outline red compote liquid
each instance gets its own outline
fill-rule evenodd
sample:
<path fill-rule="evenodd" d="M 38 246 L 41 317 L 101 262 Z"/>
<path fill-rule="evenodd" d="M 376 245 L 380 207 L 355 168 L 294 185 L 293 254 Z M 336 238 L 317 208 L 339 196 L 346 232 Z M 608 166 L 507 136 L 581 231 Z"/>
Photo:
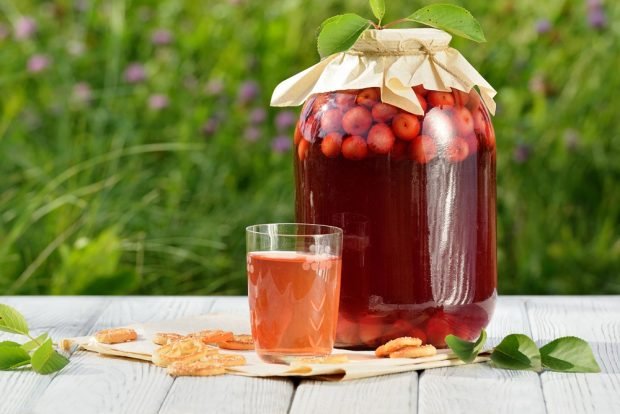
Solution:
<path fill-rule="evenodd" d="M 248 271 L 248 289 L 251 313 L 252 334 L 256 344 L 256 350 L 260 357 L 269 362 L 279 362 L 281 355 L 329 355 L 333 349 L 338 311 L 338 300 L 340 284 L 341 259 L 337 256 L 322 254 L 310 254 L 291 251 L 261 251 L 247 253 Z"/>
<path fill-rule="evenodd" d="M 414 88 L 425 111 L 425 116 L 417 116 L 380 102 L 379 88 L 314 95 L 305 104 L 295 134 L 296 218 L 299 222 L 326 224 L 344 228 L 344 242 L 341 289 L 336 346 L 352 348 L 372 348 L 394 337 L 413 336 L 440 347 L 445 347 L 444 337 L 450 333 L 469 340 L 475 339 L 488 323 L 494 308 L 496 293 L 496 216 L 495 137 L 489 116 L 477 93 L 427 91 L 418 86 Z"/>

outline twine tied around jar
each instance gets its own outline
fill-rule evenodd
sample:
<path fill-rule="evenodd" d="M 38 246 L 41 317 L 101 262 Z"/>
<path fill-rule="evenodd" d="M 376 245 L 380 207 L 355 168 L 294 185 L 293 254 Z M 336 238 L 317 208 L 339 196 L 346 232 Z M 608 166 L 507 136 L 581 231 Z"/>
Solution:
<path fill-rule="evenodd" d="M 495 113 L 496 105 L 493 98 L 497 92 L 456 49 L 448 47 L 452 36 L 442 31 L 435 29 L 388 29 L 366 31 L 350 50 L 330 55 L 315 65 L 280 83 L 273 91 L 271 106 L 299 106 L 312 94 L 342 90 L 380 87 L 382 101 L 418 115 L 423 115 L 424 111 L 411 87 L 421 84 L 428 90 L 449 91 L 453 88 L 468 93 L 474 86 L 478 86 L 483 101 L 491 114 Z"/>

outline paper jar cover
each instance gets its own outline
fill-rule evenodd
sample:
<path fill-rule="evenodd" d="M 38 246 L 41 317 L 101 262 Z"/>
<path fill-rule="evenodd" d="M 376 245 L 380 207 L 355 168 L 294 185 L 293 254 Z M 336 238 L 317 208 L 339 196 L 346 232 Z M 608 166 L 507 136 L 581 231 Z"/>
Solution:
<path fill-rule="evenodd" d="M 383 30 L 366 30 L 350 50 L 330 55 L 317 64 L 281 82 L 274 90 L 271 101 L 271 106 L 299 106 L 312 94 L 341 90 L 380 87 L 382 101 L 400 108 L 414 114 L 423 115 L 424 111 L 411 87 L 421 84 L 428 90 L 449 91 L 453 88 L 466 92 L 470 91 L 473 86 L 478 86 L 483 101 L 490 112 L 495 113 L 496 105 L 493 99 L 497 92 L 456 49 L 449 47 L 451 37 L 448 33 L 435 29 L 387 29 Z"/>

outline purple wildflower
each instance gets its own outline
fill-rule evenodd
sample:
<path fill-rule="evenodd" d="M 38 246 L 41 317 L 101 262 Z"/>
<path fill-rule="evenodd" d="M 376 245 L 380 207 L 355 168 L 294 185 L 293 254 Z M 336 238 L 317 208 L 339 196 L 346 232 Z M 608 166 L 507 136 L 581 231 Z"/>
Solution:
<path fill-rule="evenodd" d="M 536 32 L 539 34 L 544 34 L 550 32 L 552 26 L 550 21 L 546 19 L 539 19 L 536 23 L 535 28 L 536 26 Z"/>
<path fill-rule="evenodd" d="M 133 84 L 143 82 L 146 78 L 146 73 L 144 68 L 142 64 L 136 63 L 132 63 L 124 70 L 124 78 L 127 83 Z"/>
<path fill-rule="evenodd" d="M 238 102 L 241 104 L 246 104 L 254 100 L 259 96 L 260 88 L 257 82 L 252 80 L 250 80 L 242 83 L 239 88 L 238 93 Z"/>
<path fill-rule="evenodd" d="M 156 29 L 151 35 L 151 42 L 156 46 L 164 46 L 170 44 L 172 41 L 172 34 L 169 30 L 165 29 Z"/>
<path fill-rule="evenodd" d="M 162 94 L 154 94 L 149 97 L 148 104 L 150 109 L 155 110 L 160 110 L 165 108 L 169 105 L 169 101 L 167 96 Z"/>
<path fill-rule="evenodd" d="M 223 81 L 220 79 L 210 79 L 205 86 L 205 93 L 210 96 L 217 96 L 221 94 L 224 90 L 225 86 Z"/>
<path fill-rule="evenodd" d="M 532 149 L 530 145 L 522 143 L 519 143 L 515 148 L 513 154 L 513 159 L 514 159 L 516 163 L 522 164 L 526 162 L 530 157 L 532 152 Z"/>
<path fill-rule="evenodd" d="M 261 130 L 256 127 L 252 126 L 247 128 L 244 131 L 244 139 L 247 141 L 251 142 L 255 142 L 260 139 L 261 135 Z"/>
<path fill-rule="evenodd" d="M 72 93 L 72 100 L 77 103 L 89 103 L 92 98 L 92 90 L 89 84 L 85 82 L 79 82 L 74 85 Z"/>
<path fill-rule="evenodd" d="M 202 125 L 201 129 L 201 133 L 206 137 L 212 136 L 216 132 L 218 128 L 220 123 L 218 119 L 214 117 L 213 117 L 209 119 Z"/>
<path fill-rule="evenodd" d="M 277 114 L 275 121 L 276 126 L 279 131 L 285 130 L 289 128 L 295 124 L 297 120 L 297 117 L 295 113 L 287 110 L 288 111 L 282 111 Z"/>
<path fill-rule="evenodd" d="M 36 33 L 38 26 L 35 20 L 30 17 L 25 16 L 21 17 L 16 21 L 14 31 L 14 37 L 19 40 L 25 40 L 29 39 Z"/>
<path fill-rule="evenodd" d="M 290 137 L 284 136 L 279 136 L 272 140 L 272 149 L 274 152 L 281 153 L 285 152 L 291 149 L 292 146 Z"/>
<path fill-rule="evenodd" d="M 265 109 L 259 107 L 254 109 L 250 112 L 249 118 L 250 122 L 254 124 L 260 124 L 264 122 L 266 118 L 267 114 L 265 110 Z"/>
<path fill-rule="evenodd" d="M 41 54 L 35 54 L 29 58 L 27 64 L 27 68 L 28 72 L 36 74 L 44 71 L 50 66 L 51 62 L 49 58 L 45 55 Z"/>
<path fill-rule="evenodd" d="M 588 8 L 592 8 L 601 7 L 602 5 L 602 0 L 586 0 L 586 4 Z"/>
<path fill-rule="evenodd" d="M 596 7 L 588 10 L 588 21 L 591 27 L 596 29 L 600 29 L 605 27 L 607 23 L 607 19 L 604 11 L 602 7 Z"/>

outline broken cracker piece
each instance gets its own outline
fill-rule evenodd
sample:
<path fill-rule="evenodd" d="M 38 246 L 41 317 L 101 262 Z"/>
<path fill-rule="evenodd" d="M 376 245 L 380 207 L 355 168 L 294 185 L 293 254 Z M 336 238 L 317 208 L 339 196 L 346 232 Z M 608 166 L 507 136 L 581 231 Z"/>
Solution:
<path fill-rule="evenodd" d="M 223 366 L 238 366 L 246 364 L 246 360 L 244 356 L 236 354 L 222 354 L 216 353 L 218 354 L 214 354 L 208 355 L 202 358 L 200 362 L 208 362 L 215 365 L 215 364 Z"/>
<path fill-rule="evenodd" d="M 177 333 L 156 333 L 152 340 L 154 344 L 161 345 L 167 345 L 171 343 L 181 339 L 185 336 Z"/>
<path fill-rule="evenodd" d="M 230 340 L 218 343 L 218 346 L 223 349 L 232 350 L 252 350 L 255 348 L 253 339 L 251 335 L 245 334 L 240 335 L 234 335 L 232 340 Z"/>
<path fill-rule="evenodd" d="M 203 331 L 191 333 L 186 337 L 199 339 L 205 344 L 225 342 L 233 339 L 233 333 L 229 331 L 215 330 L 203 330 Z"/>
<path fill-rule="evenodd" d="M 179 361 L 171 364 L 167 367 L 167 372 L 172 376 L 212 376 L 225 374 L 226 370 L 224 366 L 202 361 L 184 362 Z"/>
<path fill-rule="evenodd" d="M 106 344 L 114 344 L 133 341 L 137 339 L 137 335 L 136 331 L 130 328 L 113 328 L 99 331 L 94 334 L 95 338 L 98 342 Z"/>
<path fill-rule="evenodd" d="M 206 345 L 198 339 L 194 338 L 184 338 L 163 346 L 153 352 L 152 361 L 157 366 L 165 367 L 175 362 L 183 362 L 187 363 L 197 361 L 208 355 L 213 354 L 218 352 L 217 348 L 214 348 Z"/>

